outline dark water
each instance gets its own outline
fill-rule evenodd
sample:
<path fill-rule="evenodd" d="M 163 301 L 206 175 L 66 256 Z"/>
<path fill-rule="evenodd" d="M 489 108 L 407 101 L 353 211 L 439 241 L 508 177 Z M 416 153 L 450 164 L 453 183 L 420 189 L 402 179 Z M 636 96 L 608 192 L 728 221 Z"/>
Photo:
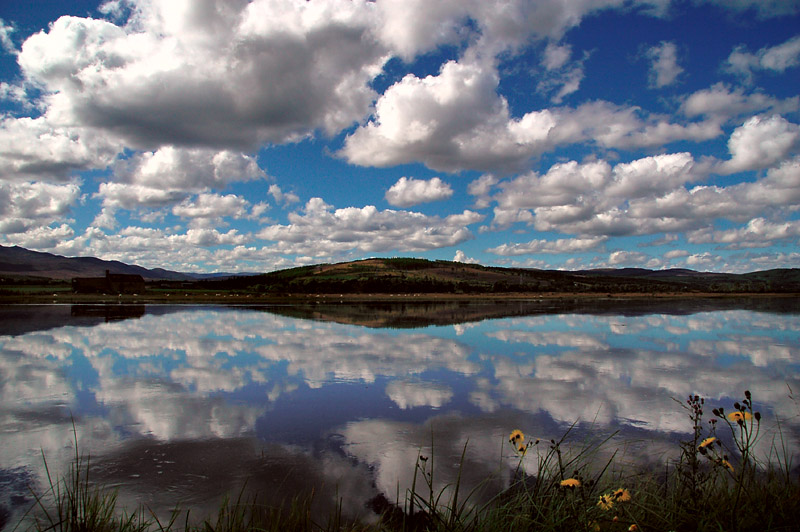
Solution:
<path fill-rule="evenodd" d="M 46 487 L 43 454 L 52 474 L 64 473 L 75 456 L 75 433 L 81 453 L 90 455 L 93 480 L 119 489 L 119 500 L 131 509 L 143 504 L 162 516 L 178 503 L 199 518 L 216 509 L 224 493 L 237 494 L 243 483 L 274 503 L 315 488 L 315 509 L 324 514 L 340 498 L 345 513 L 371 519 L 370 502 L 381 494 L 393 502 L 410 487 L 418 454 L 431 456 L 436 486 L 453 482 L 466 443 L 462 483 L 469 487 L 492 476 L 488 490 L 506 485 L 519 459 L 503 444 L 512 428 L 546 440 L 561 437 L 574 423 L 565 447 L 615 435 L 598 453 L 598 459 L 622 448 L 625 463 L 654 464 L 673 458 L 691 426 L 679 401 L 696 392 L 726 409 L 748 388 L 764 418 L 760 448 L 766 454 L 781 420 L 784 443 L 796 459 L 800 448 L 800 302 L 785 300 L 552 301 L 415 304 L 323 304 L 257 308 L 206 306 L 8 306 L 0 309 L 0 518 L 11 524 L 33 502 L 29 490 Z"/>

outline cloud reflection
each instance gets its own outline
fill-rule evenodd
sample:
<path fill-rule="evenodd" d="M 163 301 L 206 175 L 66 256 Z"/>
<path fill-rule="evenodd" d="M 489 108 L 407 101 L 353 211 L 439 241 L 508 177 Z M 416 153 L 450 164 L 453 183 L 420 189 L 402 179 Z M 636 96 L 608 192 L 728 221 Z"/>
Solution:
<path fill-rule="evenodd" d="M 453 398 L 453 391 L 447 386 L 437 383 L 406 380 L 395 380 L 386 385 L 386 391 L 387 394 L 395 404 L 402 409 L 406 409 L 423 406 L 429 406 L 435 408 L 439 408 L 448 403 Z"/>
<path fill-rule="evenodd" d="M 326 470 L 339 471 L 338 480 L 354 486 L 350 503 L 355 508 L 377 492 L 362 480 L 373 468 L 377 490 L 392 495 L 409 484 L 418 452 L 450 458 L 437 461 L 437 482 L 453 482 L 452 463 L 457 463 L 467 439 L 470 482 L 492 475 L 499 484 L 505 482 L 515 456 L 499 453 L 499 445 L 513 427 L 556 438 L 574 421 L 583 429 L 643 438 L 664 457 L 677 434 L 687 432 L 690 424 L 676 400 L 695 393 L 727 406 L 749 388 L 765 418 L 764 449 L 777 429 L 765 421 L 780 417 L 787 434 L 800 434 L 800 407 L 789 391 L 800 389 L 800 315 L 744 311 L 704 312 L 692 314 L 563 314 L 510 318 L 453 327 L 394 330 L 296 319 L 252 310 L 203 307 L 162 314 L 147 313 L 139 319 L 51 329 L 0 338 L 0 426 L 5 438 L 0 451 L 0 470 L 26 467 L 42 480 L 41 451 L 62 471 L 72 457 L 72 418 L 81 444 L 97 455 L 126 460 L 136 445 L 190 447 L 192 442 L 253 441 L 265 430 L 277 434 L 295 434 L 276 425 L 259 428 L 267 413 L 289 408 L 288 414 L 269 417 L 269 424 L 285 422 L 292 404 L 343 396 L 314 394 L 328 389 L 349 390 L 354 402 L 336 419 L 319 419 L 307 442 L 335 433 L 342 438 L 342 453 L 356 460 L 356 465 L 332 451 L 320 455 L 305 447 L 275 447 L 303 462 L 322 461 Z M 360 387 L 373 387 L 389 407 L 369 404 L 368 415 L 358 412 Z M 653 455 L 641 450 L 635 460 L 652 461 Z M 786 441 L 792 453 L 798 453 L 796 437 Z"/>

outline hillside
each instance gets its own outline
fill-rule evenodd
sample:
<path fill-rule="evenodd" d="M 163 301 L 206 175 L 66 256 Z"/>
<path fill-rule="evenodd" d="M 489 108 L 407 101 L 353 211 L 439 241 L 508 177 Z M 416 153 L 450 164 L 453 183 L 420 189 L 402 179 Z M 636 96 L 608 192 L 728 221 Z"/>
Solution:
<path fill-rule="evenodd" d="M 773 270 L 739 275 L 695 272 L 690 270 L 670 270 L 658 271 L 637 269 L 564 272 L 560 271 L 490 267 L 446 261 L 432 261 L 421 259 L 380 259 L 376 258 L 336 264 L 325 264 L 288 269 L 260 275 L 236 278 L 220 281 L 201 281 L 198 286 L 208 289 L 242 290 L 263 293 L 308 294 L 396 293 L 401 294 L 426 293 L 476 294 L 534 292 L 654 293 L 731 292 L 800 292 L 800 269 Z"/>
<path fill-rule="evenodd" d="M 221 274 L 206 275 L 176 272 L 163 269 L 152 269 L 89 257 L 70 258 L 13 247 L 0 246 L 0 277 L 13 278 L 68 280 L 77 277 L 101 277 L 107 269 L 110 273 L 139 274 L 154 287 L 169 289 L 171 285 L 184 289 L 191 285 L 198 290 L 233 291 L 255 294 L 287 295 L 292 294 L 489 294 L 516 293 L 697 293 L 702 292 L 725 293 L 800 293 L 800 269 L 780 269 L 741 274 L 706 273 L 683 269 L 651 270 L 634 268 L 567 271 L 491 267 L 456 262 L 406 258 L 376 258 L 333 264 L 324 264 L 293 268 L 262 274 L 237 275 Z"/>

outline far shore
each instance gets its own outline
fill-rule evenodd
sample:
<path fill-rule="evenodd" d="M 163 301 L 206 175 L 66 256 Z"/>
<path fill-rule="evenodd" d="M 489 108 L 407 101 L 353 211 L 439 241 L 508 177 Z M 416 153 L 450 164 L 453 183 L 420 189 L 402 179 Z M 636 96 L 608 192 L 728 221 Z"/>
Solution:
<path fill-rule="evenodd" d="M 697 299 L 768 298 L 785 299 L 800 298 L 800 293 L 746 293 L 695 292 L 613 293 L 566 292 L 493 293 L 469 294 L 440 293 L 388 294 L 384 293 L 330 294 L 268 294 L 179 291 L 172 291 L 167 293 L 151 292 L 140 294 L 81 294 L 60 291 L 51 293 L 17 294 L 0 294 L 0 304 L 197 304 L 284 304 L 315 301 L 330 303 L 345 302 L 391 302 L 395 301 L 410 302 L 513 300 L 562 299 L 665 299 Z"/>

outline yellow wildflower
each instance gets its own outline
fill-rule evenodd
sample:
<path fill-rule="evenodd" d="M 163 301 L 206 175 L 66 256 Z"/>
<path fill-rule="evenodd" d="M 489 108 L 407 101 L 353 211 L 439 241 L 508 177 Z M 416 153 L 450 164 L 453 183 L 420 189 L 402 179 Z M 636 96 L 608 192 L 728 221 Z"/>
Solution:
<path fill-rule="evenodd" d="M 517 452 L 522 455 L 526 455 L 525 454 L 527 450 L 527 445 L 521 442 L 520 442 L 517 447 Z"/>
<path fill-rule="evenodd" d="M 613 506 L 614 502 L 612 496 L 608 495 L 609 494 L 605 494 L 600 496 L 600 498 L 597 504 L 598 507 L 606 511 L 610 510 Z"/>
<path fill-rule="evenodd" d="M 727 468 L 732 472 L 734 472 L 734 468 L 733 467 L 728 460 L 724 460 L 724 459 L 720 461 L 720 464 Z"/>
<path fill-rule="evenodd" d="M 622 502 L 626 502 L 631 500 L 631 496 L 628 490 L 623 488 L 619 488 L 613 492 L 613 497 L 615 501 Z"/>
<path fill-rule="evenodd" d="M 512 443 L 516 443 L 524 441 L 524 434 L 519 430 L 515 430 L 513 431 L 512 431 L 509 438 L 509 442 Z"/>
<path fill-rule="evenodd" d="M 753 416 L 748 412 L 736 411 L 728 414 L 728 419 L 733 422 L 737 422 L 750 420 Z"/>
<path fill-rule="evenodd" d="M 561 481 L 560 484 L 563 487 L 576 488 L 581 486 L 581 481 L 575 478 L 570 478 Z"/>
<path fill-rule="evenodd" d="M 636 532 L 640 529 L 639 528 L 636 524 L 632 524 L 628 529 L 629 532 Z"/>
<path fill-rule="evenodd" d="M 707 447 L 713 443 L 718 438 L 714 437 L 710 437 L 705 439 L 699 444 L 698 448 L 703 448 Z"/>

